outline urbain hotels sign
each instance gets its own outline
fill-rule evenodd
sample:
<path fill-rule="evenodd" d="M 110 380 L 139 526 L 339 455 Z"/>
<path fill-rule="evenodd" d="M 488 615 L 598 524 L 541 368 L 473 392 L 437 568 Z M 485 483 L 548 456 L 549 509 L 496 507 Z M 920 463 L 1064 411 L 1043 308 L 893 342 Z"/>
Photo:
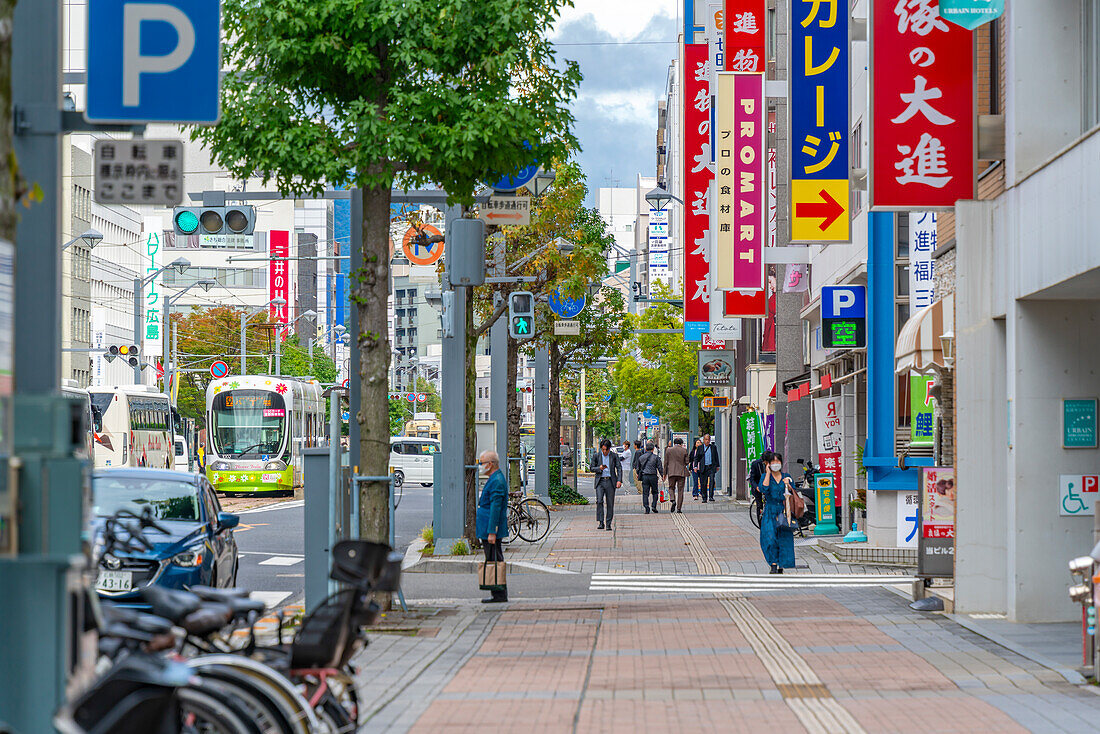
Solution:
<path fill-rule="evenodd" d="M 975 198 L 975 163 L 976 143 L 973 34 L 941 18 L 935 0 L 872 0 L 871 62 L 872 114 L 870 197 L 872 206 L 881 209 L 931 209 L 952 207 L 957 200 Z"/>

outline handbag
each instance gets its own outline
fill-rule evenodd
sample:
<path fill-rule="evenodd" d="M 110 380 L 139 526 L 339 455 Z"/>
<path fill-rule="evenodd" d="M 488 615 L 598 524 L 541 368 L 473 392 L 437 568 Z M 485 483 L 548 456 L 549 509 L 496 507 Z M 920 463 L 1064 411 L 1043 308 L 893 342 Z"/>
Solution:
<path fill-rule="evenodd" d="M 794 522 L 787 516 L 786 512 L 780 512 L 776 518 L 776 526 L 777 530 L 794 530 Z"/>
<path fill-rule="evenodd" d="M 506 562 L 502 561 L 484 561 L 479 564 L 478 573 L 479 586 L 481 590 L 500 591 L 506 589 Z"/>
<path fill-rule="evenodd" d="M 796 519 L 801 519 L 806 512 L 806 507 L 804 499 L 798 491 L 792 488 L 786 499 L 788 512 L 791 518 Z"/>

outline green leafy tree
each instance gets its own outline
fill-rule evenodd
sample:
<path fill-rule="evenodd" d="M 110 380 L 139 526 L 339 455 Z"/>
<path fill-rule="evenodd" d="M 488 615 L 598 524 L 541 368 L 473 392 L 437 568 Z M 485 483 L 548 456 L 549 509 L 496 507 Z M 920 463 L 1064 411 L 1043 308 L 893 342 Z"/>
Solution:
<path fill-rule="evenodd" d="M 181 373 L 176 405 L 182 416 L 194 418 L 201 427 L 205 425 L 205 391 L 212 378 L 207 369 L 214 360 L 222 359 L 229 365 L 231 374 L 240 374 L 240 310 L 223 306 L 202 309 L 195 307 L 188 313 L 175 312 L 170 316 L 176 329 L 180 368 L 194 371 Z M 336 364 L 321 349 L 315 349 L 311 365 L 308 350 L 300 346 L 298 336 L 294 335 L 282 344 L 282 374 L 286 376 L 313 377 L 323 383 L 332 383 L 336 377 Z M 252 320 L 246 333 L 249 374 L 271 374 L 274 361 L 273 330 Z"/>
<path fill-rule="evenodd" d="M 223 80 L 220 124 L 192 133 L 210 146 L 216 160 L 242 179 L 258 174 L 286 193 L 316 193 L 334 184 L 363 190 L 363 266 L 351 274 L 351 298 L 357 310 L 359 333 L 353 336 L 361 357 L 358 378 L 360 443 L 356 462 L 367 475 L 386 475 L 389 421 L 386 409 L 390 352 L 387 334 L 390 205 L 393 186 L 437 185 L 448 192 L 453 202 L 470 205 L 480 180 L 560 157 L 576 146 L 568 104 L 575 96 L 581 77 L 576 63 L 559 61 L 546 33 L 567 0 L 268 0 L 225 0 L 222 5 L 226 65 L 234 71 Z M 388 539 L 387 482 L 365 482 L 361 490 L 360 534 L 364 539 Z M 467 472 L 467 508 L 472 507 L 475 477 Z M 473 535 L 473 516 L 467 513 L 467 533 Z"/>
<path fill-rule="evenodd" d="M 389 424 L 390 436 L 396 436 L 401 435 L 407 418 L 407 412 L 400 399 L 388 398 L 388 406 Z"/>
<path fill-rule="evenodd" d="M 417 412 L 431 412 L 435 414 L 437 418 L 441 415 L 442 407 L 441 395 L 433 382 L 422 377 L 417 377 L 415 384 L 415 392 L 426 394 L 426 401 L 417 405 Z"/>
<path fill-rule="evenodd" d="M 640 411 L 652 404 L 651 412 L 671 424 L 674 430 L 687 430 L 689 421 L 690 380 L 697 372 L 697 347 L 692 343 L 686 342 L 680 333 L 662 334 L 647 334 L 635 333 L 625 347 L 624 353 L 612 372 L 622 404 L 629 410 Z M 652 305 L 639 315 L 631 317 L 631 323 L 638 329 L 674 329 L 681 333 L 683 326 L 682 311 L 680 307 L 664 303 Z M 659 281 L 652 286 L 653 297 L 670 299 L 678 297 Z M 700 414 L 701 430 L 709 430 L 704 423 L 713 421 L 713 416 L 704 412 Z M 696 397 L 710 395 L 712 391 L 695 389 Z"/>
<path fill-rule="evenodd" d="M 530 226 L 503 228 L 491 241 L 489 254 L 494 266 L 501 257 L 507 275 L 520 275 L 530 279 L 521 284 L 493 284 L 476 289 L 473 310 L 481 325 L 471 333 L 470 350 L 476 345 L 476 338 L 486 331 L 506 312 L 509 294 L 516 290 L 530 291 L 539 300 L 545 300 L 550 293 L 560 288 L 564 293 L 578 295 L 606 273 L 606 254 L 611 238 L 599 213 L 583 206 L 587 191 L 583 174 L 575 161 L 557 164 L 554 186 L 533 201 Z M 508 339 L 505 369 L 508 379 L 506 411 L 508 426 L 508 456 L 520 456 L 520 429 L 521 411 L 515 392 L 517 367 L 520 351 L 552 333 L 552 321 L 544 318 L 550 309 L 540 306 L 535 310 L 542 313 L 530 338 L 523 340 Z M 473 416 L 474 368 L 471 360 L 467 373 L 469 416 Z M 522 479 L 522 466 L 517 462 L 511 462 L 510 481 L 513 489 L 518 489 Z M 472 436 L 473 424 L 470 420 L 468 430 Z M 565 242 L 572 248 L 561 248 Z"/>

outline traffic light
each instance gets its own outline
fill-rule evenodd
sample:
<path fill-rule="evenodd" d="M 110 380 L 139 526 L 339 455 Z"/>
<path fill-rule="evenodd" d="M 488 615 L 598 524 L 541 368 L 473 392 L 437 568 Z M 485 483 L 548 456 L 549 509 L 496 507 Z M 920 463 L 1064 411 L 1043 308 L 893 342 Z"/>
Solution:
<path fill-rule="evenodd" d="M 509 294 L 509 333 L 512 338 L 522 339 L 531 337 L 534 329 L 534 297 L 531 292 L 520 291 Z"/>
<path fill-rule="evenodd" d="M 173 224 L 174 232 L 178 235 L 207 234 L 223 234 L 248 235 L 253 233 L 256 221 L 255 207 L 246 205 L 235 205 L 231 206 L 185 207 L 174 207 Z"/>
<path fill-rule="evenodd" d="M 109 364 L 116 358 L 121 358 L 126 360 L 130 366 L 134 367 L 138 366 L 140 359 L 140 349 L 135 345 L 111 345 L 103 355 Z"/>

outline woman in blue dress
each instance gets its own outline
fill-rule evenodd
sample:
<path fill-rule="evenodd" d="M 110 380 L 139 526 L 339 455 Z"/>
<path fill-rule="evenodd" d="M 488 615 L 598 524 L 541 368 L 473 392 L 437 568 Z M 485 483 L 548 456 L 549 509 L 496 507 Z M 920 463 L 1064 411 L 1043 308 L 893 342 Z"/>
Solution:
<path fill-rule="evenodd" d="M 760 529 L 760 543 L 765 559 L 770 566 L 770 573 L 782 573 L 784 568 L 794 568 L 795 562 L 792 530 L 777 528 L 777 517 L 785 512 L 785 498 L 788 492 L 794 492 L 793 481 L 790 475 L 783 471 L 782 455 L 775 452 L 759 485 L 764 499 L 764 508 L 762 514 Z"/>

